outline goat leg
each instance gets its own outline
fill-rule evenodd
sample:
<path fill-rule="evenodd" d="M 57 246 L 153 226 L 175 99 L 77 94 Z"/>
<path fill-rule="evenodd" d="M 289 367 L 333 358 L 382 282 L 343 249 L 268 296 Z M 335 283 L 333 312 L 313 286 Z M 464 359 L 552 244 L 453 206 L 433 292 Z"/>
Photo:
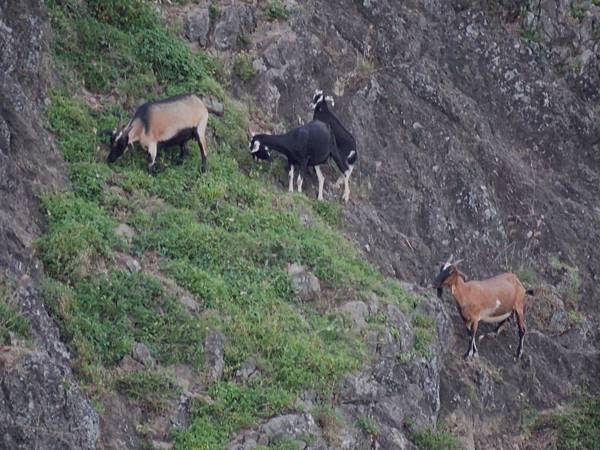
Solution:
<path fill-rule="evenodd" d="M 477 321 L 473 321 L 470 325 L 471 337 L 469 346 L 468 350 L 463 357 L 468 358 L 476 356 L 477 352 L 476 341 L 476 335 L 478 326 L 478 322 Z"/>

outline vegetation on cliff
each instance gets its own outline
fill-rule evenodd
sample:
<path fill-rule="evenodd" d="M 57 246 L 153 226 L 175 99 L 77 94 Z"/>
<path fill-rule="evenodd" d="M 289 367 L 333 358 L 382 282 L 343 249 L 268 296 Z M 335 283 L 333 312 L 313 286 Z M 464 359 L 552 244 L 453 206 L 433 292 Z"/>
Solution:
<path fill-rule="evenodd" d="M 68 165 L 73 190 L 42 198 L 49 223 L 48 231 L 37 243 L 48 277 L 44 285 L 45 299 L 74 357 L 73 368 L 87 390 L 101 406 L 102 393 L 116 389 L 150 414 L 164 410 L 177 391 L 169 366 L 180 363 L 192 366 L 200 374 L 206 370 L 201 343 L 210 329 L 220 329 L 226 337 L 224 376 L 206 387 L 210 402 L 196 401 L 190 428 L 176 432 L 175 441 L 180 448 L 217 448 L 224 445 L 235 430 L 257 424 L 259 420 L 289 410 L 300 393 L 313 390 L 324 401 L 331 399 L 342 376 L 359 368 L 366 358 L 362 335 L 348 317 L 336 312 L 336 299 L 362 299 L 376 292 L 382 301 L 399 304 L 407 313 L 413 310 L 417 300 L 403 291 L 397 282 L 387 279 L 361 257 L 354 245 L 335 229 L 340 207 L 335 203 L 317 203 L 304 195 L 283 193 L 269 182 L 269 172 L 280 167 L 254 166 L 247 153 L 248 113 L 229 99 L 221 88 L 219 63 L 203 53 L 192 53 L 146 2 L 131 0 L 94 1 L 52 0 L 48 3 L 56 35 L 52 50 L 63 77 L 62 87 L 54 92 L 48 111 L 50 125 Z M 156 177 L 146 173 L 144 153 L 136 149 L 114 166 L 106 165 L 103 139 L 97 131 L 122 125 L 138 102 L 185 92 L 212 95 L 226 104 L 224 118 L 210 118 L 209 165 L 207 173 L 200 175 L 197 147 L 193 144 L 192 157 L 179 167 L 167 149 L 159 157 L 163 169 Z M 312 305 L 297 303 L 286 266 L 291 262 L 302 264 L 319 277 L 326 297 Z M 118 366 L 137 341 L 145 344 L 159 365 L 141 372 L 125 373 Z M 417 318 L 418 335 L 414 351 L 428 354 L 432 322 Z M 249 357 L 257 358 L 260 375 L 239 383 L 233 375 Z M 173 282 L 190 293 L 201 306 L 199 312 L 190 314 L 173 290 Z M 120 222 L 136 230 L 130 240 L 114 233 Z M 122 261 L 134 259 L 140 266 L 132 270 Z M 302 214 L 310 215 L 310 225 L 302 221 Z"/>

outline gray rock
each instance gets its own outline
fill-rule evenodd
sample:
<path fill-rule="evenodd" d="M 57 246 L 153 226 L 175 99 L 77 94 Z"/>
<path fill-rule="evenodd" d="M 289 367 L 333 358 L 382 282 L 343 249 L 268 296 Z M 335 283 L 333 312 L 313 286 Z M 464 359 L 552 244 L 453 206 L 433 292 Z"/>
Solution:
<path fill-rule="evenodd" d="M 146 367 L 155 367 L 156 362 L 152 355 L 150 351 L 145 344 L 139 342 L 134 344 L 132 351 L 132 358 Z"/>
<path fill-rule="evenodd" d="M 365 303 L 360 301 L 351 301 L 342 305 L 339 309 L 340 311 L 348 314 L 352 319 L 359 329 L 364 329 L 367 325 L 366 320 L 369 314 L 369 309 Z"/>
<path fill-rule="evenodd" d="M 304 205 L 301 205 L 298 212 L 299 218 L 304 227 L 307 228 L 314 226 L 315 222 L 312 212 L 307 209 Z"/>
<path fill-rule="evenodd" d="M 215 26 L 214 36 L 215 46 L 220 50 L 225 50 L 239 47 L 239 37 L 253 32 L 256 27 L 255 6 L 235 4 L 224 9 L 220 19 Z"/>
<path fill-rule="evenodd" d="M 46 448 L 51 449 L 69 448 L 94 449 L 100 434 L 98 415 L 89 404 L 68 372 L 54 361 L 46 352 L 22 347 L 5 347 L 0 354 L 0 416 L 0 447 L 10 449 Z"/>
<path fill-rule="evenodd" d="M 125 263 L 127 268 L 130 272 L 135 273 L 139 272 L 141 270 L 141 266 L 139 262 L 134 257 L 133 259 L 132 257 L 127 259 Z"/>
<path fill-rule="evenodd" d="M 317 277 L 313 274 L 307 271 L 304 267 L 294 263 L 288 265 L 288 273 L 291 278 L 293 288 L 298 298 L 302 301 L 309 301 L 314 300 L 320 297 L 321 290 L 320 287 L 320 283 Z"/>
<path fill-rule="evenodd" d="M 569 321 L 567 313 L 564 308 L 557 308 L 553 313 L 550 319 L 550 322 L 548 327 L 548 331 L 552 333 L 556 333 L 560 334 L 563 333 L 569 329 Z"/>
<path fill-rule="evenodd" d="M 126 267 L 132 273 L 136 273 L 141 271 L 141 265 L 137 259 L 128 254 L 120 252 L 115 252 L 115 256 L 117 263 L 121 265 Z"/>
<path fill-rule="evenodd" d="M 246 381 L 255 376 L 259 374 L 258 373 L 256 358 L 251 356 L 247 360 L 243 362 L 240 368 L 236 371 L 235 375 L 238 380 L 242 381 Z"/>
<path fill-rule="evenodd" d="M 203 102 L 204 102 L 211 113 L 221 116 L 223 116 L 224 112 L 224 104 L 221 102 L 212 97 L 202 97 Z"/>
<path fill-rule="evenodd" d="M 116 227 L 114 232 L 117 237 L 120 237 L 130 241 L 137 235 L 136 231 L 130 226 L 128 224 L 122 223 Z"/>
<path fill-rule="evenodd" d="M 185 36 L 191 41 L 197 42 L 204 47 L 207 45 L 208 35 L 210 28 L 210 18 L 209 9 L 204 7 L 199 7 L 189 13 L 185 25 Z"/>
<path fill-rule="evenodd" d="M 187 292 L 180 294 L 179 299 L 181 303 L 186 309 L 190 314 L 198 314 L 200 310 L 200 306 L 196 299 L 192 294 Z"/>
<path fill-rule="evenodd" d="M 130 355 L 125 355 L 119 363 L 119 368 L 124 371 L 129 372 L 130 372 L 136 371 L 141 369 L 145 366 L 139 362 L 131 357 Z"/>
<path fill-rule="evenodd" d="M 208 370 L 207 376 L 210 383 L 218 380 L 222 377 L 224 368 L 224 349 L 225 339 L 222 333 L 216 329 L 212 329 L 208 333 L 204 341 L 205 364 Z"/>
<path fill-rule="evenodd" d="M 273 444 L 284 439 L 296 441 L 298 448 L 309 450 L 325 449 L 329 447 L 321 439 L 321 432 L 312 415 L 308 413 L 301 414 L 291 414 L 275 417 L 267 421 L 256 431 L 249 430 L 241 432 L 231 441 L 227 447 L 228 450 L 247 450 L 254 449 L 258 444 L 263 445 Z M 307 440 L 311 441 L 308 445 Z"/>

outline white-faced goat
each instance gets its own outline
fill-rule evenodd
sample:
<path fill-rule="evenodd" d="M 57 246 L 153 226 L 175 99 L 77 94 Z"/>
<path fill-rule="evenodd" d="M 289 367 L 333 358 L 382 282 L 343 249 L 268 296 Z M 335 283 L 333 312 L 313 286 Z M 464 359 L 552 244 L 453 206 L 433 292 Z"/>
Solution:
<path fill-rule="evenodd" d="M 516 275 L 512 273 L 504 273 L 489 279 L 479 281 L 475 280 L 465 282 L 464 275 L 456 268 L 461 260 L 452 262 L 452 257 L 443 265 L 433 283 L 437 291 L 438 297 L 442 297 L 443 287 L 450 288 L 455 299 L 460 313 L 464 321 L 471 339 L 468 350 L 464 356 L 468 358 L 473 356 L 477 353 L 476 338 L 479 322 L 498 323 L 495 332 L 499 333 L 514 312 L 517 318 L 519 341 L 516 357 L 521 359 L 525 332 L 525 294 L 533 295 L 533 290 L 526 290 Z"/>
<path fill-rule="evenodd" d="M 323 90 L 316 90 L 313 97 L 313 101 L 310 106 L 314 111 L 313 116 L 313 120 L 319 120 L 329 125 L 334 134 L 341 158 L 345 159 L 350 169 L 350 174 L 352 173 L 354 165 L 358 157 L 356 143 L 355 139 L 351 133 L 345 128 L 339 120 L 329 108 L 327 102 L 331 102 L 332 107 L 335 103 L 333 97 L 329 96 L 325 96 Z"/>
<path fill-rule="evenodd" d="M 202 162 L 200 167 L 203 173 L 206 169 L 206 163 L 207 149 L 205 135 L 209 111 L 200 98 L 192 94 L 188 94 L 167 98 L 159 101 L 146 103 L 140 106 L 127 126 L 119 132 L 113 132 L 111 138 L 111 150 L 107 160 L 111 163 L 117 160 L 123 153 L 126 148 L 137 141 L 148 151 L 148 171 L 155 171 L 155 164 L 158 150 L 165 147 L 176 146 L 180 147 L 179 163 L 183 161 L 188 152 L 186 142 L 194 137 L 199 145 Z"/>
<path fill-rule="evenodd" d="M 293 192 L 294 167 L 298 171 L 297 184 L 298 192 L 302 192 L 302 184 L 309 166 L 314 167 L 317 174 L 319 184 L 318 199 L 323 200 L 323 192 L 324 178 L 319 166 L 326 163 L 331 156 L 338 168 L 344 175 L 345 189 L 344 200 L 348 202 L 349 194 L 348 179 L 350 171 L 347 161 L 340 157 L 335 140 L 335 138 L 328 125 L 320 121 L 312 121 L 281 135 L 258 134 L 253 136 L 250 145 L 250 151 L 255 158 L 265 160 L 271 160 L 270 150 L 275 150 L 287 157 L 289 174 L 289 191 Z"/>

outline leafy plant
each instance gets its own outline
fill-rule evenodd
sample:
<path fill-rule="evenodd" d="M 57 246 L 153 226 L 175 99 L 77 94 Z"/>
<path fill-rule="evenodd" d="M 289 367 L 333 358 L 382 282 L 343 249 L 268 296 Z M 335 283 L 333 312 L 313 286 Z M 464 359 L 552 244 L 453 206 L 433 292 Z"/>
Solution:
<path fill-rule="evenodd" d="M 576 1 L 571 1 L 570 6 L 569 4 L 571 17 L 577 21 L 577 22 L 581 22 L 585 16 L 585 12 L 581 4 Z"/>
<path fill-rule="evenodd" d="M 0 346 L 9 343 L 9 333 L 14 333 L 23 337 L 28 337 L 30 334 L 30 322 L 16 307 L 8 303 L 5 288 L 0 288 Z"/>
<path fill-rule="evenodd" d="M 159 371 L 150 371 L 140 370 L 117 376 L 113 382 L 116 390 L 130 398 L 133 403 L 138 405 L 148 412 L 155 413 L 164 412 L 177 393 L 178 389 L 171 377 L 168 375 Z"/>
<path fill-rule="evenodd" d="M 210 19 L 214 21 L 218 19 L 220 17 L 221 13 L 220 9 L 215 5 L 212 2 L 209 6 L 209 15 Z"/>
<path fill-rule="evenodd" d="M 417 429 L 413 426 L 409 435 L 410 440 L 421 450 L 457 450 L 461 448 L 460 442 L 456 437 L 449 433 L 442 431 L 438 431 L 428 428 Z"/>
<path fill-rule="evenodd" d="M 362 415 L 358 417 L 358 425 L 365 433 L 373 438 L 377 437 L 379 433 L 379 428 L 375 422 L 370 418 L 366 416 Z"/>
<path fill-rule="evenodd" d="M 248 81 L 252 79 L 256 75 L 256 71 L 254 69 L 252 65 L 252 61 L 249 55 L 245 54 L 237 54 L 234 61 L 233 70 L 234 74 L 238 76 L 242 81 Z"/>
<path fill-rule="evenodd" d="M 553 448 L 564 450 L 587 449 L 592 450 L 596 450 L 600 449 L 600 400 L 596 399 L 588 399 L 574 403 L 562 410 L 551 414 L 540 414 L 533 424 L 532 430 L 552 440 Z"/>
<path fill-rule="evenodd" d="M 286 7 L 281 0 L 270 0 L 266 8 L 266 13 L 268 20 L 274 21 L 275 20 L 287 20 L 290 15 L 290 11 Z"/>
<path fill-rule="evenodd" d="M 398 304 L 407 312 L 413 312 L 418 299 L 404 291 L 397 281 L 387 279 L 363 259 L 357 247 L 332 227 L 339 221 L 339 205 L 320 203 L 301 194 L 290 196 L 268 183 L 271 167 L 256 170 L 247 151 L 248 110 L 228 99 L 217 80 L 221 65 L 202 52 L 193 55 L 185 43 L 163 24 L 150 3 L 137 0 L 90 1 L 47 0 L 56 37 L 52 46 L 58 66 L 63 70 L 65 89 L 54 93 L 47 114 L 59 147 L 68 161 L 73 192 L 43 197 L 43 207 L 48 217 L 48 230 L 36 246 L 48 270 L 43 292 L 52 315 L 74 356 L 74 369 L 85 388 L 97 393 L 115 388 L 149 411 L 164 408 L 175 388 L 162 371 L 110 376 L 135 342 L 144 342 L 160 365 L 184 363 L 203 371 L 202 342 L 207 329 L 219 328 L 226 337 L 223 380 L 206 386 L 211 401 L 195 401 L 190 427 L 175 433 L 176 448 L 221 449 L 236 431 L 288 410 L 300 393 L 310 390 L 323 398 L 331 397 L 346 374 L 360 368 L 366 356 L 364 342 L 354 328 L 335 311 L 327 312 L 296 303 L 286 265 L 294 261 L 316 274 L 326 290 L 344 289 L 359 298 L 376 293 L 384 303 Z M 210 117 L 209 170 L 199 177 L 197 144 L 184 164 L 175 167 L 167 149 L 160 157 L 165 169 L 153 177 L 146 173 L 144 152 L 128 152 L 114 165 L 103 164 L 102 139 L 98 132 L 124 122 L 141 99 L 147 100 L 188 91 L 213 94 L 226 104 L 224 117 Z M 241 385 L 232 382 L 233 375 L 251 355 L 261 362 L 259 374 Z M 73 95 L 81 84 L 93 92 L 105 94 L 103 107 L 97 111 Z M 191 314 L 181 305 L 178 292 L 185 288 L 203 309 L 199 315 Z M 133 226 L 137 232 L 131 243 L 115 238 L 114 229 L 121 221 Z M 131 274 L 119 262 L 125 251 L 138 260 L 144 270 Z M 308 209 L 315 221 L 307 228 L 300 219 L 301 209 Z M 273 1 L 272 18 L 284 18 L 283 3 Z M 154 397 L 155 391 L 168 393 L 167 397 Z M 110 98 L 118 98 L 118 104 L 110 105 Z M 248 70 L 249 59 L 239 66 Z"/>

